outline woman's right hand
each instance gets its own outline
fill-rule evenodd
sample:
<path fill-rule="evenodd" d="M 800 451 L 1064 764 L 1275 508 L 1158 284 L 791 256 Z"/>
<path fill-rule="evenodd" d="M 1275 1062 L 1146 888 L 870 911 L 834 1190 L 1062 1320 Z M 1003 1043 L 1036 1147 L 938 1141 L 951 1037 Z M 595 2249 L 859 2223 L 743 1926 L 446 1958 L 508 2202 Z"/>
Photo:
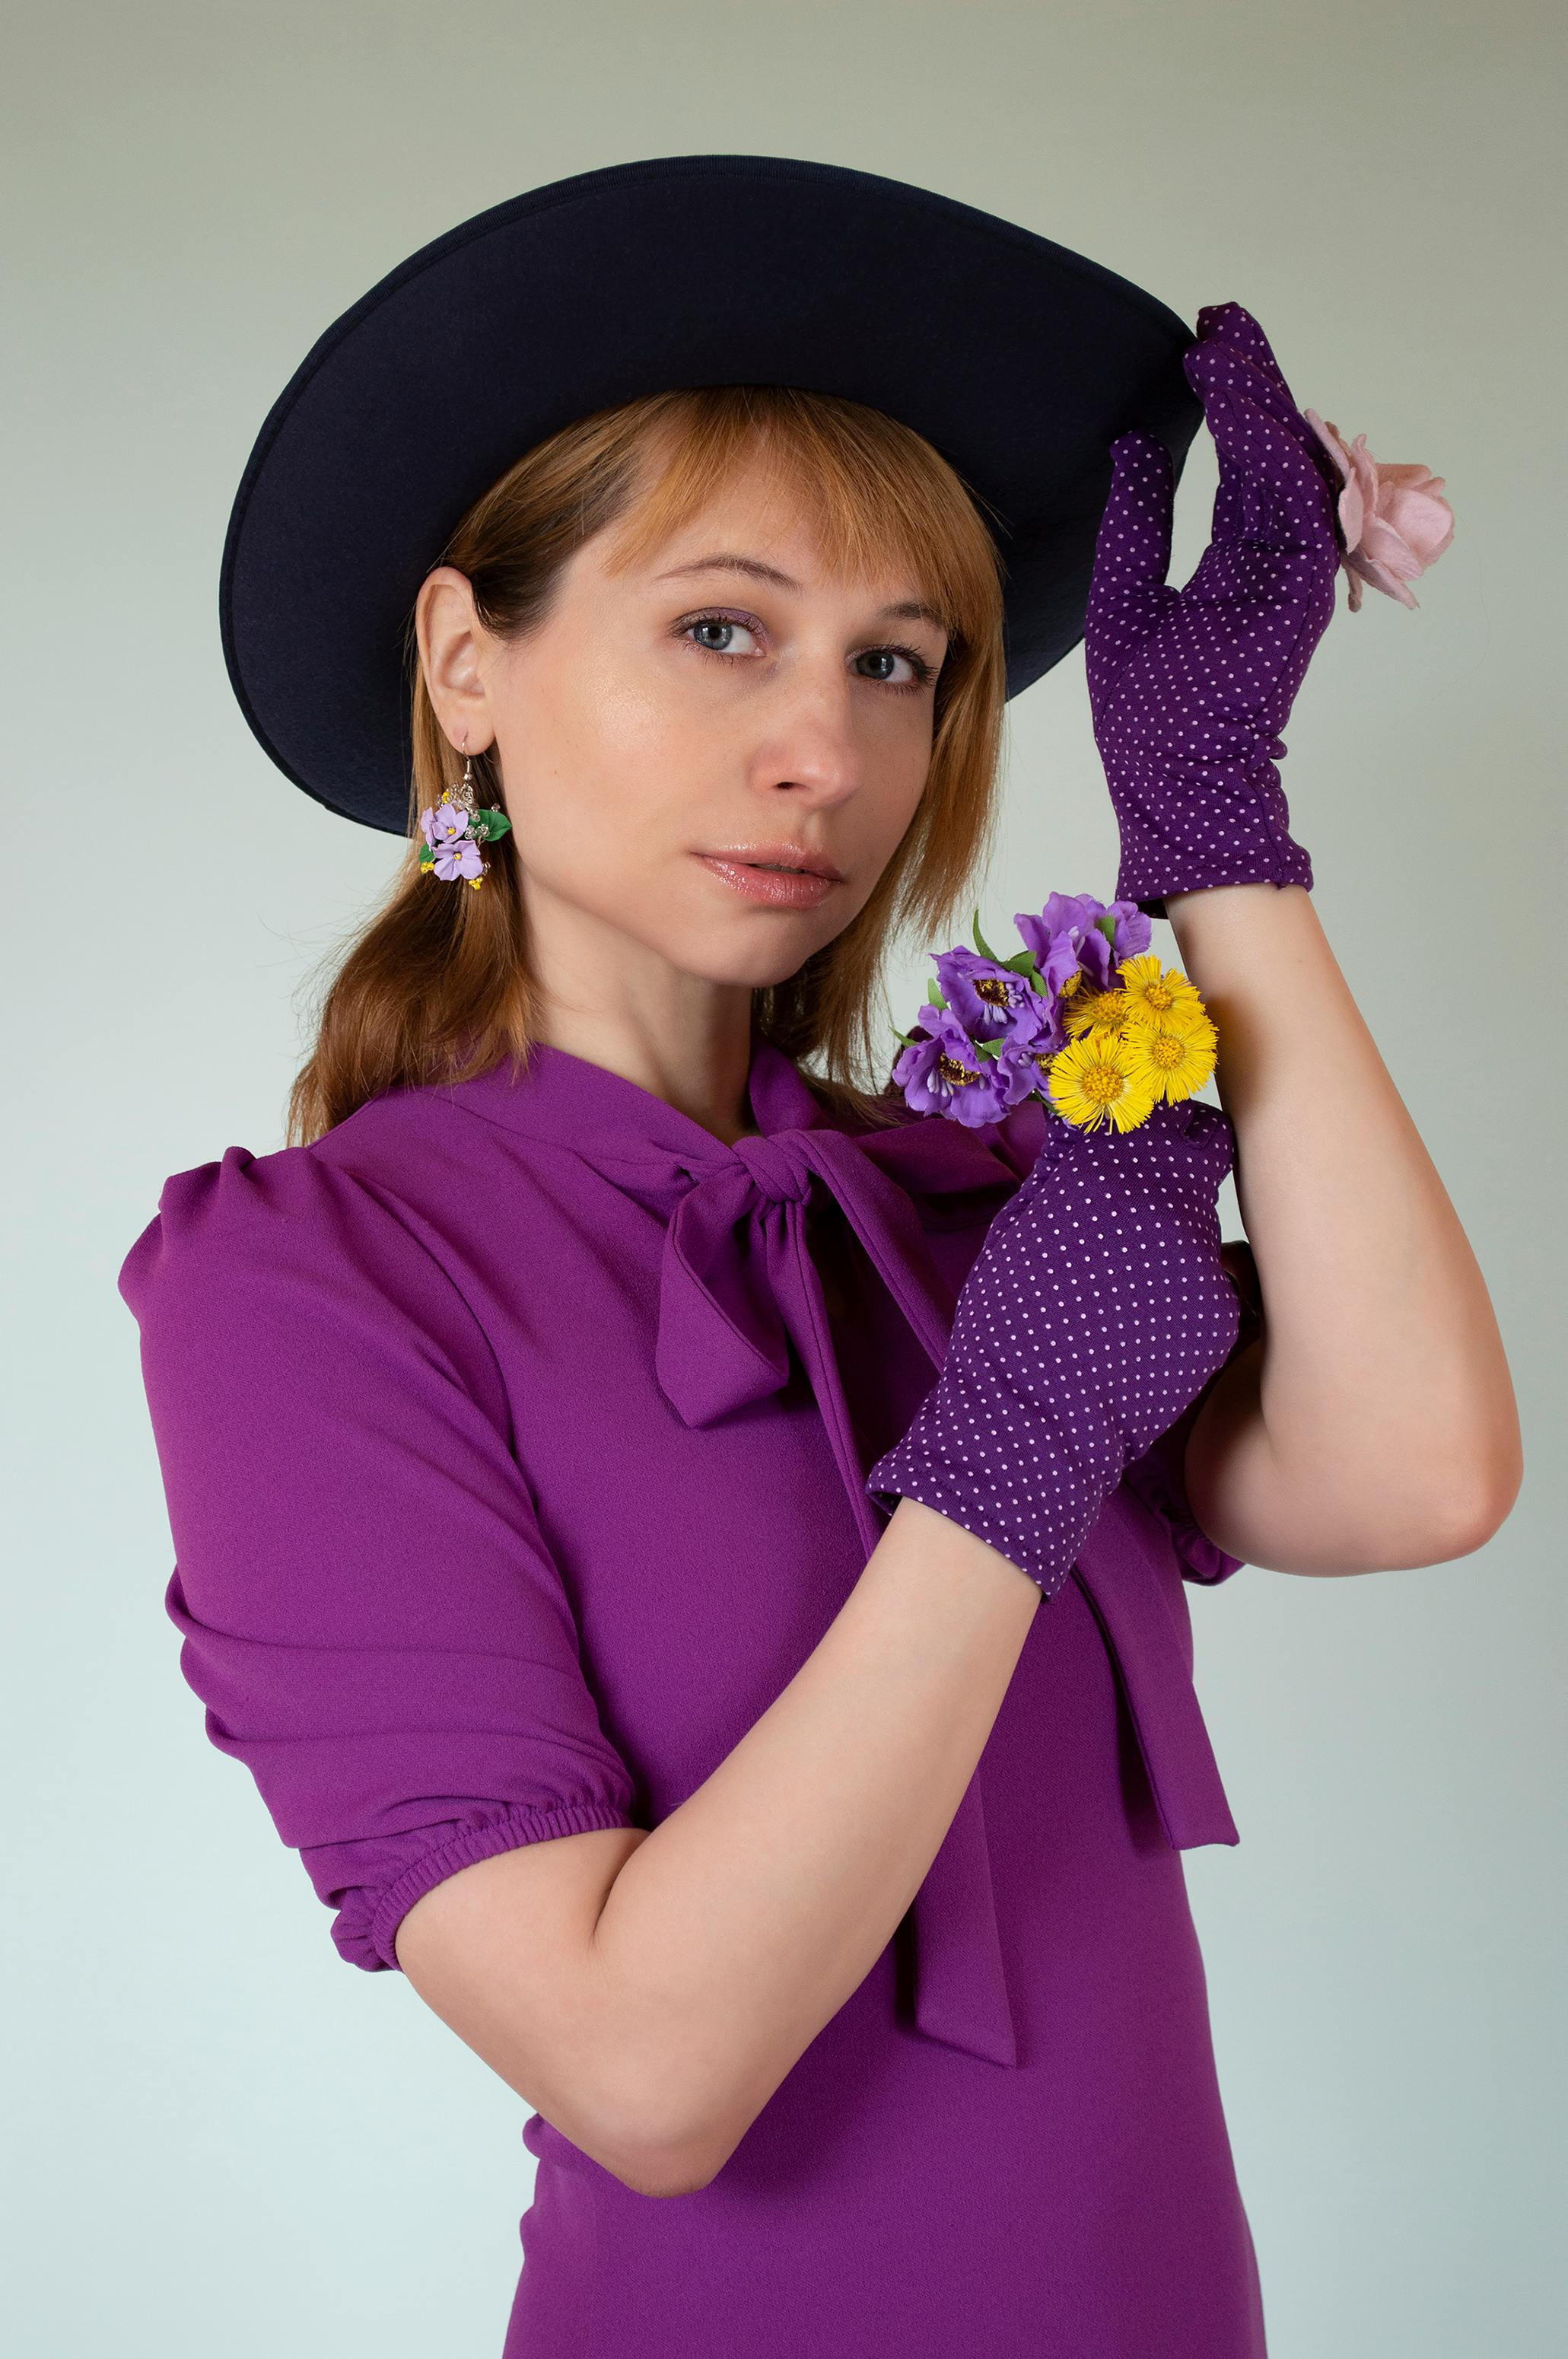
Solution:
<path fill-rule="evenodd" d="M 1131 1131 L 1085 1130 L 1053 1118 L 1034 1166 L 995 1218 L 960 1293 L 944 1369 L 902 1440 L 873 1465 L 865 1486 L 874 1496 L 913 1496 L 984 1539 L 1038 1582 L 1049 1598 L 1065 1577 L 1103 1503 L 1126 1471 L 1190 1405 L 1229 1355 L 1238 1336 L 1239 1299 L 1221 1261 L 1217 1192 L 1234 1160 L 1232 1126 L 1218 1107 L 1193 1100 L 1161 1105 Z"/>

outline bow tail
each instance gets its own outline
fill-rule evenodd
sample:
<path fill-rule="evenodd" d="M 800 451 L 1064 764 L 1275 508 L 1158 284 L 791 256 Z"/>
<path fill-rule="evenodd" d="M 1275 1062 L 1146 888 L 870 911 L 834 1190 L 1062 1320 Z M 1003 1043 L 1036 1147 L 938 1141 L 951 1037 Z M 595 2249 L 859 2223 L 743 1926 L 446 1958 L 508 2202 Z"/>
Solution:
<path fill-rule="evenodd" d="M 922 2035 L 1003 2067 L 1018 2062 L 1015 2029 L 1007 1989 L 978 1767 L 912 1904 L 915 2022 Z M 868 1558 L 886 1527 L 871 1500 L 838 1374 L 818 1278 L 809 1256 L 801 1209 L 791 1205 L 784 1231 L 783 1265 L 776 1271 L 778 1300 L 812 1378 Z M 939 1366 L 951 1317 L 907 1196 L 880 1174 L 866 1188 L 880 1207 L 883 1186 L 898 1200 L 914 1234 L 892 1254 L 853 1184 L 834 1190 L 934 1364 Z M 903 1232 L 903 1221 L 882 1207 L 883 1222 Z M 851 1168 L 856 1180 L 867 1168 L 859 1157 Z M 914 1277 L 925 1266 L 929 1279 Z"/>
<path fill-rule="evenodd" d="M 882 1281 L 897 1304 L 936 1373 L 945 1361 L 957 1300 L 932 1260 L 917 1211 L 909 1194 L 845 1134 L 825 1131 L 804 1134 L 812 1158 Z"/>
<path fill-rule="evenodd" d="M 1096 1613 L 1116 1667 L 1163 1832 L 1173 1849 L 1238 1843 L 1239 1840 L 1194 1684 L 1189 1630 L 1185 1643 L 1163 1595 L 1161 1567 L 1141 1522 L 1145 1511 L 1118 1493 L 1111 1495 L 1081 1549 L 1075 1571 Z"/>
<path fill-rule="evenodd" d="M 915 2021 L 927 2037 L 1004 2067 L 1016 2066 L 1018 2054 L 997 1919 L 979 1777 L 977 1769 L 914 1900 Z"/>

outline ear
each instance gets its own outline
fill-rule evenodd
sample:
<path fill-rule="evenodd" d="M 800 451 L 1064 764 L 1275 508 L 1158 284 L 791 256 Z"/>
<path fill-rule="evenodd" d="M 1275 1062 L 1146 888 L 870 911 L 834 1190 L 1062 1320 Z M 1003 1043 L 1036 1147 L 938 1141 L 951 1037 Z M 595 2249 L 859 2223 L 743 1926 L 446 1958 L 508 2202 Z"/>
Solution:
<path fill-rule="evenodd" d="M 468 754 L 478 755 L 493 744 L 497 731 L 484 679 L 494 642 L 477 616 L 470 582 L 455 566 L 439 565 L 426 576 L 416 599 L 415 622 L 417 648 L 427 691 L 440 725 L 455 748 L 462 744 L 466 732 Z"/>

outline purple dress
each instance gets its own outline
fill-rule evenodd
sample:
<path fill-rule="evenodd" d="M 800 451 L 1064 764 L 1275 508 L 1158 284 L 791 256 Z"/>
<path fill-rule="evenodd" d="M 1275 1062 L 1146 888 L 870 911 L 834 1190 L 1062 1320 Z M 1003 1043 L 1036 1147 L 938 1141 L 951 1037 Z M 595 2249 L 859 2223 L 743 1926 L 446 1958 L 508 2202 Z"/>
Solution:
<path fill-rule="evenodd" d="M 284 1843 L 299 1851 L 345 1961 L 395 1970 L 397 1924 L 418 1897 L 465 1864 L 540 1838 L 661 1821 L 706 1779 L 802 1666 L 846 1601 L 885 1524 L 863 1475 L 903 1432 L 939 1365 L 957 1290 L 994 1212 L 1030 1166 L 1046 1114 L 1034 1103 L 979 1131 L 913 1115 L 882 1131 L 830 1113 L 793 1063 L 754 1032 L 749 1095 L 759 1133 L 730 1145 L 629 1080 L 546 1044 L 525 1076 L 383 1093 L 313 1145 L 255 1157 L 241 1147 L 172 1178 L 119 1276 L 135 1319 L 178 1562 L 166 1598 L 212 1743 L 247 1764 Z M 1265 2347 L 1258 2275 L 1222 2111 L 1181 1848 L 1238 1840 L 1195 1699 L 1184 1583 L 1233 1571 L 1184 1511 L 1176 1447 L 1160 1446 L 1108 1500 L 1069 1582 L 1036 1614 L 975 1776 L 912 1908 L 863 1982 L 795 2065 L 709 2187 L 673 2199 L 635 2194 L 535 2114 L 521 2133 L 538 2167 L 503 2359 L 1259 2359 Z"/>

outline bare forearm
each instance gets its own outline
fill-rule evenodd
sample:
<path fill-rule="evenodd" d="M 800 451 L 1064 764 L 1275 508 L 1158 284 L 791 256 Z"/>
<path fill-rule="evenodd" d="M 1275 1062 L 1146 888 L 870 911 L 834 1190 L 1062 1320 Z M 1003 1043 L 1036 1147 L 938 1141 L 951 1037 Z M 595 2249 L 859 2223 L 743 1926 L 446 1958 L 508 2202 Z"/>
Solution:
<path fill-rule="evenodd" d="M 979 1538 L 916 1502 L 902 1500 L 846 1604 L 802 1669 L 703 1785 L 650 1834 L 619 1870 L 597 1925 L 592 1962 L 617 2051 L 638 2079 L 637 2117 L 670 2125 L 671 2148 L 698 2157 L 704 2175 L 719 2166 L 812 2039 L 864 1979 L 914 1897 L 951 1821 L 989 1735 L 1042 1595 L 1036 1583 Z"/>
<path fill-rule="evenodd" d="M 1195 1509 L 1213 1538 L 1252 1561 L 1312 1572 L 1441 1560 L 1477 1545 L 1507 1513 L 1519 1482 L 1518 1424 L 1509 1371 L 1485 1283 L 1450 1201 L 1355 1003 L 1306 891 L 1262 883 L 1173 897 L 1167 905 L 1184 965 L 1207 1002 L 1220 1031 L 1219 1093 L 1237 1133 L 1237 1190 L 1262 1286 L 1265 1341 L 1217 1384 L 1195 1431 L 1187 1466 Z"/>

